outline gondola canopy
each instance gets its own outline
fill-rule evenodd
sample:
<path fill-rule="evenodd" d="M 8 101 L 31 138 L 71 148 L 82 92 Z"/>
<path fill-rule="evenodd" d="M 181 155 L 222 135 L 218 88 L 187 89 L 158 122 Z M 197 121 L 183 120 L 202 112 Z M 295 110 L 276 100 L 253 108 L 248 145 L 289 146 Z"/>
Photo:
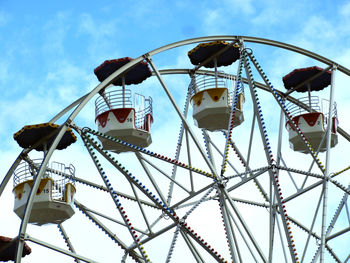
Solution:
<path fill-rule="evenodd" d="M 211 56 L 223 49 L 223 48 L 228 47 L 223 53 L 216 57 L 217 61 L 217 66 L 226 66 L 230 65 L 240 58 L 240 54 L 238 45 L 231 45 L 230 43 L 223 41 L 213 41 L 215 42 L 202 43 L 198 45 L 194 48 L 188 52 L 188 55 L 192 64 L 194 65 L 198 65 L 203 62 Z M 215 64 L 214 59 L 212 59 L 203 66 L 207 68 L 214 68 Z"/>
<path fill-rule="evenodd" d="M 0 236 L 0 262 L 13 261 L 15 260 L 15 256 L 17 248 L 18 239 L 16 238 L 14 238 L 14 239 L 2 236 Z M 25 256 L 30 254 L 31 252 L 31 248 L 24 242 L 23 252 L 22 253 L 22 257 L 26 257 Z"/>
<path fill-rule="evenodd" d="M 309 79 L 313 76 L 323 71 L 323 69 L 316 66 L 312 66 L 314 67 L 311 67 L 296 69 L 291 72 L 285 76 L 283 77 L 283 81 L 284 85 L 287 90 L 291 89 L 295 87 Z M 310 91 L 318 91 L 323 89 L 329 85 L 330 85 L 331 81 L 331 72 L 329 71 L 324 71 L 321 75 L 316 78 L 315 78 L 309 82 L 306 82 L 306 83 L 295 91 L 300 92 L 307 92 L 308 90 L 308 83 L 310 84 Z"/>
<path fill-rule="evenodd" d="M 120 68 L 128 63 L 134 59 L 129 57 L 124 57 L 124 58 L 109 60 L 104 61 L 101 65 L 95 68 L 94 72 L 97 77 L 99 81 L 103 81 L 113 73 Z M 125 84 L 128 85 L 134 84 L 138 84 L 142 82 L 152 75 L 152 73 L 147 64 L 144 60 L 136 65 L 124 74 L 123 75 L 125 78 Z M 118 86 L 122 86 L 122 76 L 112 82 L 112 84 Z"/>
<path fill-rule="evenodd" d="M 33 146 L 38 143 L 42 139 L 44 139 L 43 142 L 35 146 L 36 151 L 44 151 L 45 143 L 48 149 L 50 147 L 57 134 L 58 130 L 60 126 L 56 124 L 50 123 L 41 123 L 43 124 L 30 125 L 26 125 L 20 130 L 14 134 L 14 138 L 17 142 L 22 148 L 29 148 Z M 61 150 L 66 148 L 77 140 L 76 136 L 74 134 L 70 128 L 68 128 L 61 140 L 57 145 L 57 149 Z"/>

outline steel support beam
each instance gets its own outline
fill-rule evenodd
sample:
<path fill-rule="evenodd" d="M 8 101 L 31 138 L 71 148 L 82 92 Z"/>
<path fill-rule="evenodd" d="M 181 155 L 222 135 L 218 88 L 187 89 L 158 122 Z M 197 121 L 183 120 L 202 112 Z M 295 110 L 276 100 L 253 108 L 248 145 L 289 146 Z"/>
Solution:
<path fill-rule="evenodd" d="M 324 256 L 326 241 L 326 233 L 327 215 L 328 193 L 328 181 L 330 177 L 330 162 L 331 140 L 331 136 L 332 116 L 332 112 L 334 100 L 334 89 L 335 75 L 336 67 L 333 67 L 332 70 L 331 79 L 330 96 L 328 116 L 327 134 L 326 153 L 326 167 L 325 178 L 323 182 L 323 202 L 322 217 L 321 236 L 321 240 L 320 263 L 324 263 Z"/>

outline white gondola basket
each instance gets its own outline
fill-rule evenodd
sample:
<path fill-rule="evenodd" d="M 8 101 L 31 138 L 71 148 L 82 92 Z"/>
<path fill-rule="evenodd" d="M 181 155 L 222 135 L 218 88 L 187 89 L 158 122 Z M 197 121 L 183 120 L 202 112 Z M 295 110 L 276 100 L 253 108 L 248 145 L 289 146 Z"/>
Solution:
<path fill-rule="evenodd" d="M 52 162 L 46 169 L 45 173 L 41 179 L 39 186 L 34 198 L 32 211 L 28 222 L 40 225 L 51 223 L 61 223 L 73 216 L 74 212 L 73 205 L 74 201 L 74 197 L 76 190 L 74 181 L 75 169 L 73 165 L 65 166 L 64 164 L 56 162 Z M 21 218 L 23 218 L 27 201 L 42 160 L 38 159 L 30 163 L 22 161 L 15 171 L 14 174 L 14 185 L 13 192 L 15 197 L 14 208 L 14 212 Z"/>
<path fill-rule="evenodd" d="M 99 132 L 140 147 L 148 147 L 152 142 L 150 129 L 153 122 L 152 105 L 152 98 L 146 98 L 142 95 L 137 93 L 133 95 L 129 89 L 117 89 L 107 92 L 106 92 L 97 98 L 95 103 L 96 115 L 95 119 Z M 131 149 L 107 139 L 99 138 L 104 148 L 104 149 L 116 152 L 125 152 Z"/>

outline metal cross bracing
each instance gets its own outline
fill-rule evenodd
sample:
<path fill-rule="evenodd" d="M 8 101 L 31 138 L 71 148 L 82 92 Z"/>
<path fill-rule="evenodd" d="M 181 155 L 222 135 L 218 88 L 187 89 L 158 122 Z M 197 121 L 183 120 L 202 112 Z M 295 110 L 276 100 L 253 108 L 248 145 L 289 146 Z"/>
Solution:
<path fill-rule="evenodd" d="M 334 259 L 339 260 L 330 248 L 325 244 L 325 240 L 326 236 L 325 227 L 327 214 L 327 203 L 328 181 L 333 181 L 329 177 L 329 150 L 327 150 L 326 163 L 326 169 L 317 156 L 319 152 L 319 148 L 316 153 L 303 135 L 301 130 L 295 125 L 295 127 L 299 133 L 301 138 L 303 139 L 308 147 L 310 152 L 314 159 L 313 163 L 316 162 L 320 168 L 324 175 L 320 176 L 323 180 L 323 191 L 320 198 L 319 205 L 322 197 L 323 197 L 322 227 L 321 236 L 321 243 L 317 251 L 315 258 L 319 255 L 319 250 L 321 250 L 321 257 L 320 261 L 324 263 L 324 250 L 326 247 Z M 250 58 L 252 61 L 267 85 L 270 86 L 272 91 L 275 95 L 276 99 L 280 99 L 281 104 L 286 111 L 287 118 L 291 120 L 289 112 L 283 103 L 283 99 L 280 98 L 274 90 L 270 82 L 269 82 L 257 61 L 251 53 Z M 333 87 L 334 71 L 332 75 L 331 92 L 331 100 L 330 104 L 334 103 L 333 102 Z M 347 193 L 347 189 L 338 182 L 333 182 L 333 183 Z M 330 149 L 329 136 L 327 136 L 327 145 L 328 143 L 327 149 Z M 326 134 L 330 134 L 330 125 L 328 125 L 328 130 Z M 319 206 L 318 204 L 314 218 L 315 220 Z M 307 245 L 306 244 L 303 256 L 304 257 Z M 321 143 L 322 144 L 324 139 L 326 136 L 323 136 Z M 330 105 L 329 112 L 332 110 Z M 330 123 L 330 120 L 327 121 Z"/>
<path fill-rule="evenodd" d="M 123 171 L 124 175 L 132 178 L 136 182 L 136 186 L 142 191 L 149 196 L 151 200 L 156 202 L 161 207 L 157 207 L 163 209 L 163 213 L 167 211 L 167 216 L 170 216 L 174 220 L 180 225 L 182 230 L 182 228 L 187 229 L 188 232 L 191 228 L 187 227 L 187 223 L 185 228 L 179 221 L 179 217 L 175 217 L 175 212 L 171 209 L 167 208 L 166 204 L 159 200 L 156 195 L 152 195 L 152 192 L 149 193 L 149 190 L 140 182 L 129 174 L 120 164 L 118 169 L 121 169 Z M 85 140 L 88 140 L 90 145 L 93 145 L 97 151 L 101 153 L 106 158 L 113 162 L 114 158 L 112 158 L 109 152 L 103 151 L 102 147 L 92 140 L 85 138 Z M 215 251 L 208 246 L 203 244 L 204 239 L 198 240 L 197 238 L 197 243 L 199 240 L 204 247 L 209 253 L 213 253 L 214 258 L 221 259 L 218 255 L 214 253 Z M 186 218 L 196 207 L 202 200 L 202 199 L 187 212 L 183 218 Z M 179 165 L 186 167 L 192 171 L 201 173 L 203 172 L 199 170 L 183 164 Z M 168 158 L 155 153 L 148 153 L 161 159 L 168 160 Z M 125 142 L 121 142 L 121 143 L 131 147 L 135 147 L 134 145 L 130 145 Z M 111 187 L 109 181 L 105 181 L 107 186 Z M 197 237 L 196 233 L 193 234 L 193 230 L 191 230 L 190 233 Z M 209 190 L 208 193 L 204 196 L 203 201 L 210 192 Z M 112 188 L 109 190 L 116 196 Z M 103 136 L 101 133 L 95 133 L 101 136 Z M 102 169 L 99 164 L 98 167 L 100 170 Z M 147 230 L 150 234 L 151 229 Z M 146 241 L 141 240 L 143 244 Z M 91 154 L 95 159 L 95 155 Z M 135 196 L 138 201 L 137 194 Z M 144 216 L 145 221 L 148 220 Z M 168 161 L 173 161 L 172 159 Z M 142 211 L 142 206 L 140 205 Z M 103 176 L 106 177 L 106 175 Z M 160 193 L 160 191 L 157 192 Z"/>
<path fill-rule="evenodd" d="M 159 155 L 154 154 L 157 156 Z"/>
<path fill-rule="evenodd" d="M 182 145 L 183 138 L 185 130 L 184 126 L 185 125 L 181 124 L 176 148 L 175 152 L 175 156 L 174 160 L 177 161 L 179 160 L 179 155 Z M 193 84 L 192 80 L 188 88 L 183 114 L 186 118 L 187 116 L 189 107 L 189 103 L 191 94 L 191 87 Z M 174 183 L 173 184 L 173 180 L 169 185 L 168 195 L 167 200 L 167 204 L 170 205 L 172 196 Z M 175 179 L 177 170 L 177 166 L 175 164 L 172 169 L 172 179 Z M 190 170 L 191 186 L 191 191 L 193 191 L 193 182 L 192 173 Z M 191 165 L 191 164 L 190 156 L 188 160 L 189 165 Z M 188 141 L 187 132 L 186 134 L 186 142 Z"/>
<path fill-rule="evenodd" d="M 244 63 L 245 68 L 249 83 L 252 98 L 255 103 L 254 107 L 258 122 L 259 126 L 260 133 L 263 140 L 266 157 L 269 164 L 275 163 L 270 145 L 262 112 L 256 89 L 254 85 L 254 81 L 251 68 L 249 62 L 247 58 L 248 54 L 247 50 L 242 48 L 242 52 Z M 281 217 L 286 236 L 291 257 L 293 262 L 297 262 L 298 258 L 295 247 L 293 236 L 289 226 L 289 219 L 285 207 L 279 182 L 279 177 L 276 169 L 271 170 L 273 171 L 269 171 L 271 183 L 272 183 L 274 188 L 274 192 L 277 196 L 277 202 L 281 212 Z M 270 203 L 271 201 L 272 195 L 270 198 Z M 272 238 L 272 233 L 270 238 Z M 272 227 L 270 224 L 270 228 Z M 272 213 L 272 211 L 269 212 Z M 269 248 L 272 249 L 272 247 Z"/>
<path fill-rule="evenodd" d="M 227 157 L 229 150 L 229 146 L 231 139 L 233 127 L 237 105 L 238 95 L 238 89 L 239 85 L 238 85 L 241 81 L 242 68 L 243 66 L 241 58 L 239 61 L 237 77 L 235 84 L 233 99 L 233 104 L 231 109 L 230 116 L 229 120 L 230 120 L 228 128 L 227 136 L 226 141 L 224 154 L 222 163 L 221 168 L 221 175 L 225 175 L 224 174 L 226 170 L 227 161 Z"/>
<path fill-rule="evenodd" d="M 66 243 L 68 248 L 71 252 L 76 253 L 74 248 L 64 228 L 60 223 L 58 226 L 57 226 L 62 235 L 62 236 Z M 78 259 L 76 258 L 74 259 L 76 263 L 78 263 L 82 262 Z"/>
<path fill-rule="evenodd" d="M 178 42 L 147 53 L 118 70 L 88 94 L 77 100 L 55 116 L 51 121 L 57 121 L 66 113 L 72 110 L 67 120 L 63 123 L 54 143 L 47 153 L 41 166 L 36 168 L 37 176 L 32 188 L 34 192 L 60 137 L 67 127 L 71 127 L 79 134 L 94 167 L 89 173 L 99 175 L 98 181 L 82 175 L 75 178 L 76 183 L 91 190 L 91 198 L 96 190 L 105 195 L 110 212 L 106 213 L 79 199 L 79 194 L 73 205 L 121 248 L 121 262 L 178 262 L 184 253 L 187 262 L 309 262 L 325 262 L 328 254 L 336 262 L 346 262 L 350 251 L 340 251 L 334 242 L 350 234 L 350 221 L 348 199 L 350 191 L 346 181 L 349 166 L 344 162 L 340 171 L 329 170 L 329 156 L 325 166 L 321 160 L 325 156 L 311 145 L 293 120 L 285 100 L 297 103 L 292 92 L 285 93 L 273 87 L 249 46 L 251 42 L 271 45 L 309 56 L 326 64 L 325 70 L 333 69 L 334 62 L 308 51 L 278 42 L 255 38 L 234 36 L 220 36 L 215 38 L 208 37 Z M 177 138 L 169 137 L 174 152 L 165 151 L 160 147 L 153 149 L 152 145 L 146 149 L 95 130 L 91 127 L 81 128 L 75 124 L 80 111 L 93 96 L 121 74 L 142 60 L 146 60 L 152 68 L 153 74 L 159 81 L 159 96 L 167 97 L 169 112 L 173 110 L 180 126 L 175 128 Z M 156 64 L 156 54 L 180 46 L 214 39 L 229 41 L 240 46 L 241 55 L 236 67 L 237 74 L 232 76 L 235 82 L 229 126 L 226 131 L 212 132 L 193 126 L 191 118 L 191 95 L 190 88 L 194 81 L 193 74 L 211 74 L 220 77 L 227 73 L 216 72 L 200 69 L 205 62 L 193 69 L 160 69 Z M 70 237 L 68 227 L 63 228 L 64 223 L 58 227 L 69 250 L 64 250 L 37 239 L 27 234 L 28 213 L 26 213 L 20 228 L 19 256 L 24 240 L 40 244 L 72 257 L 76 261 L 95 262 L 82 255 Z M 289 121 L 309 151 L 303 166 L 294 163 L 286 143 L 284 124 L 285 118 Z M 190 83 L 188 89 L 183 88 L 184 107 L 181 111 L 171 85 L 167 84 L 166 74 L 187 75 Z M 247 107 L 244 112 L 246 124 L 233 128 L 238 91 L 248 87 Z M 129 149 L 128 154 L 120 155 L 104 150 L 98 141 L 100 137 Z M 22 159 L 30 162 L 30 149 L 24 151 L 15 162 L 5 177 L 0 187 L 1 194 L 13 172 Z M 266 93 L 277 114 L 271 129 L 270 106 L 266 104 Z M 335 192 L 339 195 L 338 207 L 327 206 Z M 346 140 L 350 138 L 346 131 L 338 127 L 338 131 Z M 337 70 L 350 75 L 349 70 L 337 64 Z M 309 208 L 306 216 L 302 217 L 303 205 Z M 31 210 L 32 196 L 28 202 L 27 211 Z M 70 177 L 61 172 L 60 176 Z M 22 260 L 17 255 L 17 263 Z M 319 222 L 322 215 L 324 223 Z M 311 192 L 314 199 L 309 199 Z"/>

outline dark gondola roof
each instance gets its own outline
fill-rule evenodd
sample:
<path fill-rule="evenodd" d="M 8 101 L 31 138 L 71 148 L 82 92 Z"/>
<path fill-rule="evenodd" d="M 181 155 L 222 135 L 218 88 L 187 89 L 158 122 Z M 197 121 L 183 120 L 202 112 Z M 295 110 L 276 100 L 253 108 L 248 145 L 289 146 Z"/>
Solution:
<path fill-rule="evenodd" d="M 15 259 L 16 250 L 17 246 L 17 239 L 12 239 L 7 237 L 1 236 L 0 237 L 0 261 L 14 261 Z M 22 254 L 22 258 L 23 257 L 30 254 L 31 253 L 31 249 L 25 242 L 24 245 Z"/>
<path fill-rule="evenodd" d="M 286 89 L 291 89 L 297 86 L 301 83 L 315 75 L 324 70 L 321 68 L 316 66 L 312 66 L 314 67 L 311 67 L 296 69 L 291 72 L 285 76 L 283 78 L 283 82 Z M 310 90 L 313 91 L 318 91 L 323 89 L 329 85 L 330 85 L 331 81 L 331 72 L 329 71 L 325 71 L 325 72 L 310 82 Z M 308 88 L 307 84 L 306 84 L 296 90 L 298 92 L 307 92 Z"/>
<path fill-rule="evenodd" d="M 104 61 L 101 65 L 95 68 L 94 72 L 98 79 L 98 80 L 102 82 L 114 72 L 134 59 L 126 56 L 125 58 L 116 59 L 112 60 L 108 60 Z M 142 61 L 135 66 L 131 69 L 125 74 L 124 73 L 125 79 L 125 85 L 135 84 L 139 84 L 152 75 L 152 73 L 148 66 L 147 62 Z M 121 77 L 115 80 L 111 83 L 117 86 L 122 86 L 122 79 Z"/>
<path fill-rule="evenodd" d="M 43 124 L 30 125 L 26 125 L 20 130 L 14 134 L 14 138 L 17 142 L 22 148 L 27 148 L 31 147 L 37 143 L 41 139 L 45 137 L 58 130 L 59 125 L 51 123 L 41 123 Z M 57 145 L 57 149 L 61 150 L 66 148 L 77 140 L 76 136 L 74 134 L 70 128 L 68 128 L 61 140 Z M 49 148 L 56 136 L 56 132 L 51 137 L 47 138 L 46 142 L 47 144 L 47 148 Z M 34 148 L 38 151 L 43 151 L 44 149 L 43 143 L 38 145 Z"/>
<path fill-rule="evenodd" d="M 190 60 L 193 65 L 198 65 L 204 61 L 212 55 L 213 55 L 225 47 L 230 45 L 230 43 L 223 41 L 215 41 L 213 42 L 205 43 L 201 43 L 187 53 L 190 59 Z M 236 45 L 231 45 L 228 49 L 217 57 L 217 66 L 226 66 L 230 65 L 237 60 L 240 56 L 239 47 Z M 209 68 L 213 68 L 215 65 L 213 59 L 204 65 L 204 67 Z"/>

